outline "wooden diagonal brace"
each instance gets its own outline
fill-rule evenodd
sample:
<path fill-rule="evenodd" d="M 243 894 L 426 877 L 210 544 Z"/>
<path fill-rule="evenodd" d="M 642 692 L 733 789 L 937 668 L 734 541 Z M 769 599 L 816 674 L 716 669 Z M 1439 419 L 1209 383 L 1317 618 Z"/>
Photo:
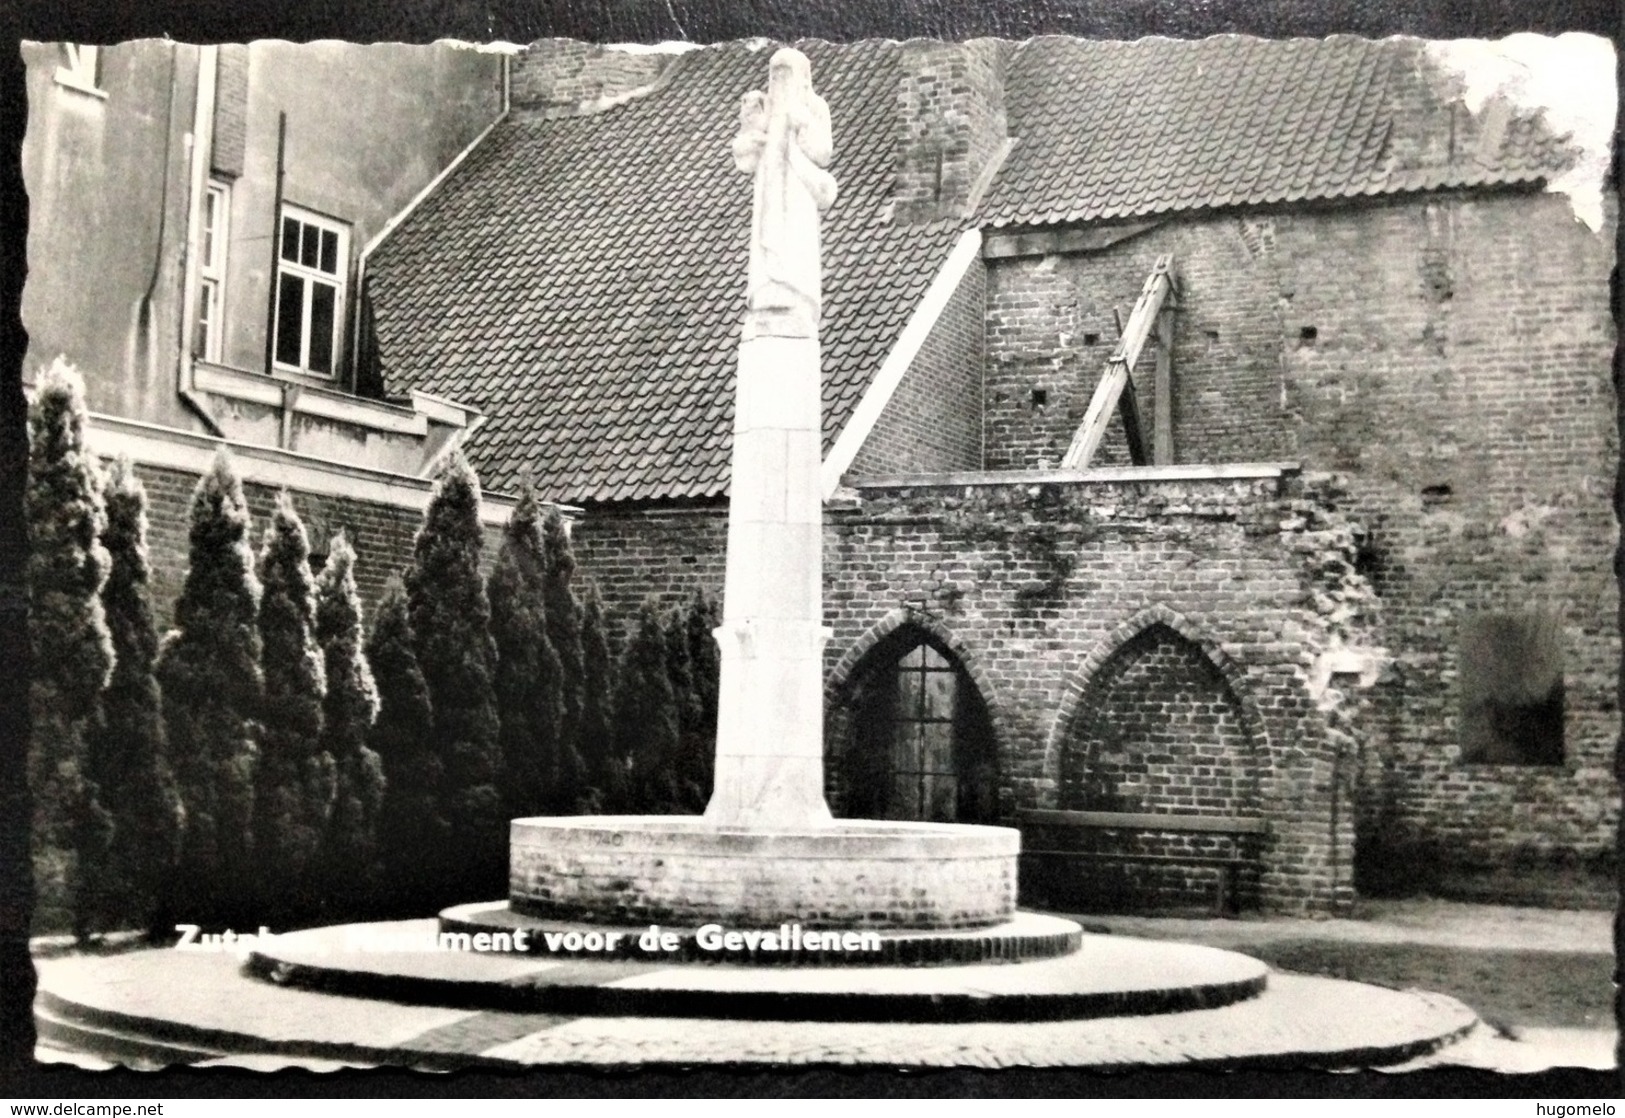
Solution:
<path fill-rule="evenodd" d="M 1068 469 L 1086 469 L 1104 435 L 1111 414 L 1116 409 L 1122 416 L 1132 461 L 1137 465 L 1147 464 L 1147 442 L 1141 425 L 1134 388 L 1133 370 L 1147 339 L 1175 286 L 1171 254 L 1158 258 L 1133 309 L 1118 345 L 1109 359 L 1083 419 L 1062 462 L 1062 467 Z"/>

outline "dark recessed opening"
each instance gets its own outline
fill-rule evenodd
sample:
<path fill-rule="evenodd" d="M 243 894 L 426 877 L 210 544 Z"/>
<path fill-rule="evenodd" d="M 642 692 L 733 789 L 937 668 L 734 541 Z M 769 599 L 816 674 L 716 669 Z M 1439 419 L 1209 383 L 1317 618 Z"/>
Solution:
<path fill-rule="evenodd" d="M 1220 339 L 1220 332 L 1216 329 L 1209 329 L 1204 331 L 1206 339 L 1211 343 L 1217 343 Z"/>
<path fill-rule="evenodd" d="M 1047 389 L 1043 388 L 1033 388 L 1031 391 L 1031 402 L 1033 407 L 1042 407 L 1047 405 Z"/>
<path fill-rule="evenodd" d="M 1441 503 L 1450 499 L 1453 493 L 1452 486 L 1446 482 L 1423 487 L 1421 494 L 1424 504 L 1434 504 Z"/>
<path fill-rule="evenodd" d="M 1095 332 L 1086 332 L 1083 336 L 1083 341 L 1086 346 L 1094 346 L 1098 344 L 1101 336 Z"/>
<path fill-rule="evenodd" d="M 1312 344 L 1318 339 L 1318 329 L 1314 326 L 1304 326 L 1300 328 L 1299 337 L 1301 343 L 1306 344 Z"/>
<path fill-rule="evenodd" d="M 1564 678 L 1560 619 L 1551 613 L 1538 612 L 1472 615 L 1463 619 L 1459 639 L 1460 737 L 1462 762 L 1483 764 L 1562 765 L 1564 758 Z"/>

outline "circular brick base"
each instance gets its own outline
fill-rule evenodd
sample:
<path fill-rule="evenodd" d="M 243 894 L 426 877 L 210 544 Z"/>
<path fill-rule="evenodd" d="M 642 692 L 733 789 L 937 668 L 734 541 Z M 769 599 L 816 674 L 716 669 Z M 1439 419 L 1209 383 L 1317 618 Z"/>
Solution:
<path fill-rule="evenodd" d="M 510 903 L 516 912 L 549 918 L 622 925 L 642 922 L 719 923 L 741 928 L 797 923 L 806 928 L 964 928 L 1007 922 L 1015 911 L 1019 833 L 1009 828 L 877 821 L 846 821 L 792 830 L 718 826 L 697 817 L 604 816 L 513 820 L 510 837 Z"/>

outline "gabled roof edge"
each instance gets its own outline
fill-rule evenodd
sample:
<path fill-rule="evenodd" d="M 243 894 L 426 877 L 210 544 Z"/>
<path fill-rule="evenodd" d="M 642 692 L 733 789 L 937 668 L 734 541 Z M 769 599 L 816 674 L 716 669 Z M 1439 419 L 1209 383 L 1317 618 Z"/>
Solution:
<path fill-rule="evenodd" d="M 824 499 L 828 500 L 839 486 L 842 478 L 869 437 L 906 373 L 969 269 L 980 258 L 981 232 L 974 226 L 962 232 L 899 335 L 897 340 L 857 404 L 824 460 L 821 472 L 821 485 Z"/>

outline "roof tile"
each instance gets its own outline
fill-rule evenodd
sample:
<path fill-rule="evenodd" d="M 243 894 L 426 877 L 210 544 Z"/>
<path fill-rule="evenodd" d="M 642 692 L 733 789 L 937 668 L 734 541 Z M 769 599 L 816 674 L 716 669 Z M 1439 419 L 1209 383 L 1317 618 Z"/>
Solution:
<path fill-rule="evenodd" d="M 551 119 L 517 114 L 498 127 L 383 245 L 368 265 L 379 351 L 389 387 L 444 393 L 482 408 L 488 419 L 467 446 L 489 489 L 512 490 L 529 468 L 547 497 L 569 501 L 704 498 L 725 493 L 731 440 L 733 369 L 745 271 L 751 188 L 729 157 L 741 93 L 765 85 L 768 54 L 734 43 L 682 55 L 661 91 L 596 115 Z M 877 217 L 889 199 L 896 121 L 897 43 L 843 45 L 801 43 L 812 62 L 815 84 L 832 109 L 840 196 L 824 224 L 826 446 L 839 431 L 927 284 L 948 254 L 960 223 L 897 227 Z"/>
<path fill-rule="evenodd" d="M 735 43 L 681 54 L 658 91 L 600 113 L 552 119 L 519 112 L 498 126 L 380 247 L 367 266 L 378 352 L 389 389 L 420 388 L 474 404 L 488 417 L 467 446 L 489 489 L 511 491 L 529 471 L 549 498 L 574 502 L 717 497 L 726 490 L 751 191 L 729 156 L 741 93 L 765 85 L 768 53 Z M 1189 210 L 1477 184 L 1535 182 L 1564 165 L 1568 152 L 1537 119 L 1515 115 L 1482 166 L 1478 128 L 1416 40 L 1264 40 L 1228 36 L 1193 42 L 1151 38 L 1125 44 L 1042 37 L 1015 48 L 1007 69 L 1005 99 L 1014 146 L 976 215 L 980 224 L 1028 226 L 1137 218 Z M 801 43 L 832 114 L 839 198 L 823 224 L 825 447 L 844 425 L 965 222 L 900 225 L 889 220 L 898 121 L 899 43 Z"/>
<path fill-rule="evenodd" d="M 1195 42 L 1150 38 L 1128 43 L 1049 37 L 1030 40 L 1016 49 L 1009 66 L 1005 94 L 1010 133 L 1019 140 L 984 199 L 978 216 L 986 226 L 1029 226 L 1131 218 L 1189 210 L 1494 183 L 1532 182 L 1564 167 L 1568 155 L 1536 118 L 1515 118 L 1487 168 L 1474 163 L 1477 121 L 1457 119 L 1459 90 L 1428 60 L 1421 40 L 1390 39 L 1377 42 L 1345 36 L 1279 41 L 1221 36 Z"/>

